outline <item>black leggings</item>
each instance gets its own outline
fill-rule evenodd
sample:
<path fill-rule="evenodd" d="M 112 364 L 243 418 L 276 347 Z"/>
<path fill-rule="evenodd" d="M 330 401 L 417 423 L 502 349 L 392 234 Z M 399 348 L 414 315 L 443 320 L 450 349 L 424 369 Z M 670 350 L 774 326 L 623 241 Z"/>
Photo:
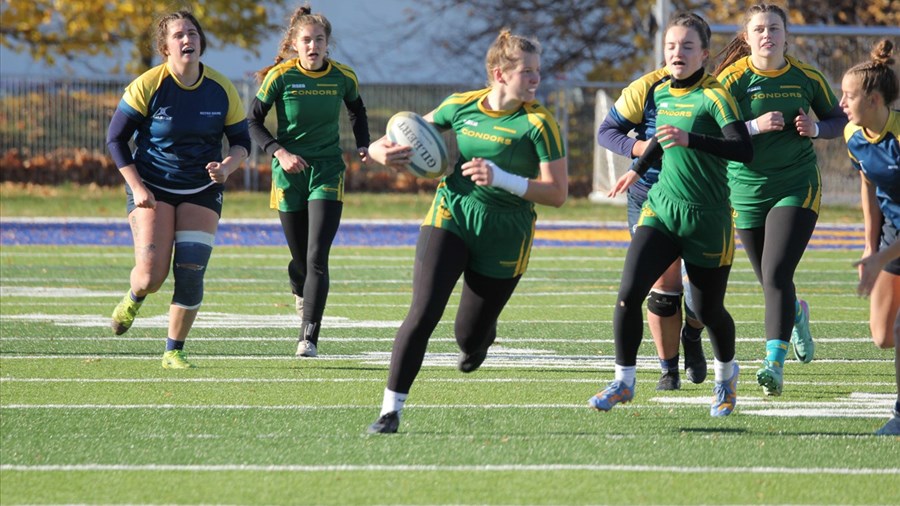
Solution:
<path fill-rule="evenodd" d="M 390 390 L 400 393 L 408 393 L 421 367 L 429 339 L 441 318 L 458 279 L 464 274 L 463 287 L 454 329 L 457 342 L 461 350 L 467 353 L 485 349 L 492 344 L 496 336 L 496 325 L 498 317 L 512 294 L 520 278 L 504 279 L 491 278 L 477 273 L 467 268 L 469 253 L 462 239 L 447 231 L 426 226 L 421 229 L 417 242 L 414 266 L 412 302 L 408 314 L 399 329 L 394 342 L 387 386 Z"/>
<path fill-rule="evenodd" d="M 652 227 L 638 226 L 627 252 L 619 291 L 613 317 L 613 325 L 616 353 L 616 364 L 623 366 L 635 366 L 638 352 L 643 336 L 643 326 L 642 304 L 656 280 L 681 254 L 681 248 L 666 234 Z M 694 310 L 702 323 L 707 327 L 715 356 L 721 363 L 733 360 L 735 352 L 735 332 L 734 321 L 723 305 L 731 266 L 712 268 L 700 267 L 685 261 L 693 298 Z"/>
<path fill-rule="evenodd" d="M 795 318 L 796 290 L 793 282 L 794 274 L 815 228 L 818 216 L 813 210 L 795 207 L 775 207 L 768 212 L 765 226 L 751 229 L 739 229 L 738 234 L 758 280 L 763 287 L 765 304 L 765 328 L 767 340 L 789 341 Z"/>
<path fill-rule="evenodd" d="M 292 293 L 303 297 L 304 308 L 303 317 L 304 321 L 321 322 L 324 312 L 329 289 L 329 278 L 328 261 L 331 247 L 339 226 L 342 212 L 342 201 L 310 200 L 307 210 L 298 212 L 278 212 L 290 251 L 292 259 L 289 263 L 288 271 Z"/>

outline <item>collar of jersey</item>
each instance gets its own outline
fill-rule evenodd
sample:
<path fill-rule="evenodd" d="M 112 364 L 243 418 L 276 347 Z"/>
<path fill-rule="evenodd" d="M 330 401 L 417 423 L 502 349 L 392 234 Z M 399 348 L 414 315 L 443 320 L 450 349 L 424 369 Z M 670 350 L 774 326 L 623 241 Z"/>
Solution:
<path fill-rule="evenodd" d="M 892 116 L 898 112 L 890 111 L 886 122 L 883 128 L 879 134 L 875 137 L 871 137 L 867 134 L 866 129 L 859 125 L 859 130 L 861 134 L 865 140 L 872 144 L 876 144 L 882 141 L 886 136 L 890 128 Z"/>
<path fill-rule="evenodd" d="M 168 63 L 166 63 L 166 71 L 172 78 L 179 87 L 185 90 L 193 90 L 199 87 L 203 80 L 205 76 L 205 67 L 201 62 L 200 67 L 200 73 L 196 83 L 190 86 L 186 85 L 180 81 L 174 72 L 170 68 Z"/>
<path fill-rule="evenodd" d="M 709 73 L 705 73 L 697 82 L 686 88 L 676 88 L 672 86 L 673 80 L 669 80 L 665 83 L 669 88 L 669 93 L 673 96 L 678 97 L 686 95 L 690 93 L 702 85 L 709 77 Z"/>
<path fill-rule="evenodd" d="M 747 55 L 747 64 L 749 69 L 754 73 L 761 76 L 772 78 L 777 77 L 784 74 L 790 69 L 792 65 L 789 59 L 785 55 L 785 60 L 786 64 L 782 68 L 774 70 L 762 70 L 757 68 L 753 65 L 751 57 Z"/>
<path fill-rule="evenodd" d="M 322 77 L 326 75 L 330 72 L 332 66 L 330 61 L 327 59 L 324 60 L 326 64 L 322 71 L 310 71 L 303 68 L 300 64 L 299 58 L 298 57 L 295 63 L 295 68 L 303 74 L 311 78 L 317 78 Z"/>
<path fill-rule="evenodd" d="M 483 104 L 484 101 L 487 95 L 487 92 L 477 100 L 477 106 L 479 110 L 484 114 L 495 118 L 500 117 L 511 115 L 520 109 L 528 104 L 528 102 L 524 102 L 518 107 L 514 109 L 504 110 L 495 110 L 487 109 Z M 489 93 L 490 88 L 486 89 Z"/>

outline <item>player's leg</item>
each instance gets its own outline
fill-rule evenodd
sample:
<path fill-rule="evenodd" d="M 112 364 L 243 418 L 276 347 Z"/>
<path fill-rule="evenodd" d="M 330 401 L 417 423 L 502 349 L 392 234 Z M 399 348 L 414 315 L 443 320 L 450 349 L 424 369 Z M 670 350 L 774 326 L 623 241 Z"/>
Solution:
<path fill-rule="evenodd" d="M 330 287 L 329 262 L 330 250 L 339 227 L 342 212 L 343 202 L 328 200 L 310 200 L 309 205 L 309 236 L 305 262 L 306 268 L 306 279 L 302 289 L 303 313 L 297 351 L 298 356 L 316 356 L 320 329 Z"/>
<path fill-rule="evenodd" d="M 521 276 L 503 279 L 490 277 L 474 272 L 471 268 L 465 271 L 463 288 L 454 328 L 456 339 L 461 351 L 458 366 L 461 372 L 469 373 L 475 371 L 482 363 L 486 357 L 488 349 L 496 338 L 498 318 L 516 287 Z"/>
<path fill-rule="evenodd" d="M 726 287 L 731 268 L 730 265 L 713 268 L 705 268 L 687 263 L 686 267 L 691 281 L 690 286 L 692 292 L 694 307 L 700 319 L 705 325 L 710 337 L 715 358 L 714 363 L 715 380 L 714 397 L 710 412 L 711 416 L 726 416 L 733 412 L 736 402 L 736 392 L 739 368 L 735 360 L 735 327 L 733 319 L 724 306 Z"/>
<path fill-rule="evenodd" d="M 683 289 L 682 285 L 681 262 L 676 260 L 656 282 L 652 288 L 647 298 L 647 320 L 650 331 L 656 345 L 661 370 L 661 374 L 657 386 L 657 390 L 675 390 L 680 389 L 681 383 L 679 371 L 679 346 L 682 317 L 681 305 Z"/>
<path fill-rule="evenodd" d="M 112 312 L 111 326 L 117 336 L 123 334 L 131 327 L 139 309 L 146 296 L 159 290 L 168 275 L 171 259 L 175 228 L 175 207 L 158 199 L 155 209 L 135 208 L 131 191 L 126 184 L 127 206 L 129 211 L 128 220 L 132 231 L 134 246 L 135 264 L 130 273 L 130 289 Z"/>
<path fill-rule="evenodd" d="M 302 321 L 303 311 L 303 293 L 307 272 L 307 256 L 309 232 L 309 208 L 289 212 L 279 211 L 279 217 L 283 231 L 291 256 L 288 267 L 289 282 L 294 299 L 294 307 Z"/>
<path fill-rule="evenodd" d="M 162 367 L 179 369 L 194 367 L 186 359 L 183 351 L 185 340 L 195 320 L 204 295 L 204 279 L 214 243 L 221 207 L 211 209 L 204 196 L 200 196 L 195 200 L 181 204 L 176 207 L 176 220 L 172 268 L 174 280 L 173 296 L 169 312 L 168 337 Z"/>
<path fill-rule="evenodd" d="M 694 305 L 689 280 L 683 260 L 681 266 L 682 283 L 684 287 L 684 321 L 680 335 L 681 344 L 684 351 L 684 367 L 688 380 L 695 384 L 703 383 L 707 376 L 707 365 L 701 337 L 703 326 L 693 309 Z"/>
<path fill-rule="evenodd" d="M 417 241 L 414 264 L 412 301 L 408 314 L 399 328 L 393 344 L 387 386 L 384 392 L 380 418 L 367 428 L 369 433 L 392 433 L 397 431 L 400 415 L 411 387 L 421 367 L 430 337 L 441 318 L 451 294 L 459 278 L 465 270 L 469 255 L 467 247 L 462 239 L 451 232 L 430 226 L 422 226 Z"/>
<path fill-rule="evenodd" d="M 897 391 L 897 397 L 892 412 L 892 417 L 875 433 L 878 435 L 885 435 L 900 436 L 900 341 L 900 312 L 898 312 L 895 317 L 893 331 L 895 376 Z M 896 298 L 900 298 L 900 290 L 894 294 Z"/>
<path fill-rule="evenodd" d="M 630 401 L 634 394 L 637 353 L 643 337 L 642 304 L 653 284 L 679 256 L 680 248 L 668 235 L 657 229 L 647 226 L 638 226 L 627 252 L 613 317 L 613 327 L 616 353 L 615 380 L 589 400 L 589 406 L 601 411 L 608 411 L 617 403 Z"/>

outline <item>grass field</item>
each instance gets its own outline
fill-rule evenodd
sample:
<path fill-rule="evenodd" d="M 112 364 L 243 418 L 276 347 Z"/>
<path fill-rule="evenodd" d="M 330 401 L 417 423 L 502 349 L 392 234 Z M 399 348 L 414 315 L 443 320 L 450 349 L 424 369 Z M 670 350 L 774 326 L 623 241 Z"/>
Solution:
<path fill-rule="evenodd" d="M 365 436 L 364 430 L 378 415 L 393 336 L 409 305 L 412 248 L 336 248 L 332 253 L 331 291 L 317 359 L 293 358 L 297 326 L 285 274 L 287 248 L 218 247 L 207 275 L 205 304 L 185 348 L 199 369 L 166 372 L 160 366 L 172 280 L 146 302 L 132 330 L 118 338 L 107 329 L 108 315 L 125 290 L 133 260 L 131 248 L 4 246 L 0 252 L 0 415 L 0 504 L 69 504 L 572 505 L 611 504 L 896 504 L 900 493 L 900 439 L 871 436 L 887 418 L 894 395 L 892 352 L 877 350 L 868 338 L 867 302 L 854 296 L 855 275 L 849 264 L 859 252 L 808 251 L 796 280 L 802 296 L 810 302 L 818 352 L 812 364 L 787 363 L 785 395 L 765 398 L 753 379 L 763 353 L 762 296 L 742 251 L 737 253 L 727 303 L 737 323 L 737 356 L 743 370 L 736 414 L 720 420 L 707 415 L 712 383 L 686 385 L 674 394 L 654 391 L 658 368 L 649 336 L 641 346 L 635 402 L 602 414 L 589 409 L 585 401 L 612 378 L 613 353 L 611 317 L 624 251 L 592 248 L 535 248 L 529 270 L 501 318 L 498 340 L 481 370 L 465 376 L 455 370 L 457 349 L 452 332 L 455 296 L 435 334 L 396 435 Z"/>

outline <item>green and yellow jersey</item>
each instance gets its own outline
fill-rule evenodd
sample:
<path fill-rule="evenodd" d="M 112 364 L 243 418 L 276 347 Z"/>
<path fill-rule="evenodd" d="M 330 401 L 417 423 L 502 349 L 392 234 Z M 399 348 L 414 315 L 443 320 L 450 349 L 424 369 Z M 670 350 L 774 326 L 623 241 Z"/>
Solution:
<path fill-rule="evenodd" d="M 471 196 L 485 203 L 502 207 L 533 207 L 533 203 L 525 200 L 502 189 L 488 186 L 479 186 L 461 174 L 461 166 L 469 160 L 478 157 L 490 160 L 508 172 L 531 179 L 539 177 L 539 164 L 556 160 L 565 157 L 565 147 L 558 123 L 547 109 L 536 101 L 527 102 L 515 110 L 494 111 L 484 108 L 483 101 L 491 89 L 486 89 L 454 94 L 443 101 L 433 113 L 433 123 L 440 129 L 453 129 L 461 153 L 453 172 L 444 178 L 449 189 L 458 193 Z"/>
<path fill-rule="evenodd" d="M 307 71 L 300 66 L 298 59 L 294 58 L 286 61 L 270 69 L 260 87 L 256 99 L 276 109 L 278 130 L 275 136 L 279 144 L 290 152 L 305 158 L 341 157 L 339 134 L 339 116 L 342 105 L 359 99 L 359 87 L 357 78 L 351 67 L 327 59 L 324 69 L 317 71 Z M 273 157 L 273 165 L 279 162 Z"/>
<path fill-rule="evenodd" d="M 812 109 L 819 118 L 834 110 L 837 100 L 826 79 L 818 70 L 787 55 L 785 67 L 774 71 L 765 71 L 755 68 L 749 56 L 735 62 L 720 73 L 718 79 L 737 101 L 745 120 L 751 120 L 769 112 L 780 111 L 785 119 L 784 129 L 755 135 L 753 141 L 755 157 L 751 163 L 729 162 L 729 178 L 747 185 L 773 184 L 779 186 L 796 178 L 807 179 L 806 175 L 793 170 L 799 168 L 815 170 L 816 158 L 811 139 L 798 134 L 793 121 L 801 109 L 807 114 Z"/>
<path fill-rule="evenodd" d="M 657 107 L 656 130 L 665 125 L 671 125 L 690 133 L 722 138 L 721 127 L 740 120 L 741 116 L 735 100 L 722 85 L 708 74 L 688 88 L 672 88 L 672 81 L 663 82 L 655 91 L 654 97 Z M 712 154 L 687 147 L 674 146 L 665 150 L 658 184 L 653 185 L 649 193 L 650 198 L 656 192 L 664 192 L 671 198 L 685 202 L 702 205 L 717 206 L 728 202 L 729 191 L 727 185 L 726 160 Z"/>

